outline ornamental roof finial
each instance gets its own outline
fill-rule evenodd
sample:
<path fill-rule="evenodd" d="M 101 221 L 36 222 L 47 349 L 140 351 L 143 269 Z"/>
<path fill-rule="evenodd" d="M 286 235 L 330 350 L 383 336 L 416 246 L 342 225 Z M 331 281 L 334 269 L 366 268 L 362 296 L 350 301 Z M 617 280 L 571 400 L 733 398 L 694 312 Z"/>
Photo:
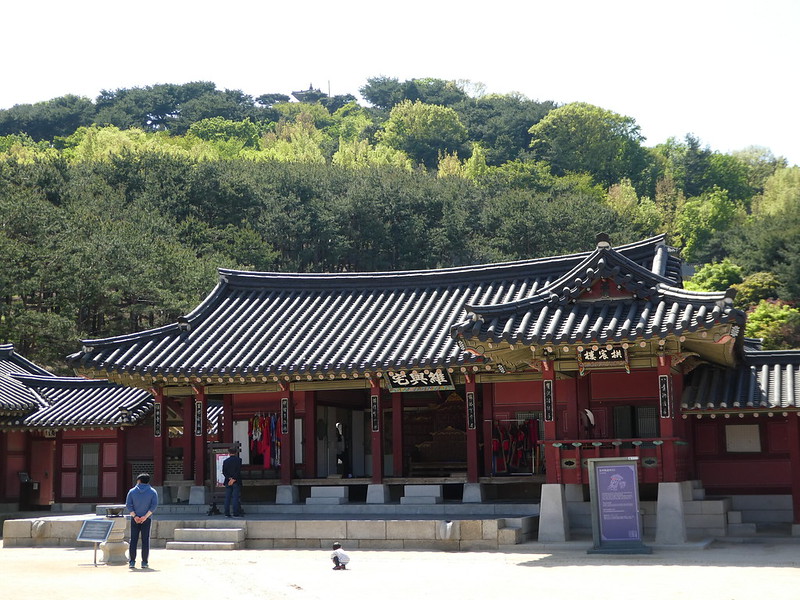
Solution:
<path fill-rule="evenodd" d="M 597 248 L 610 248 L 611 246 L 610 240 L 610 236 L 606 233 L 601 232 L 596 235 L 596 240 Z"/>

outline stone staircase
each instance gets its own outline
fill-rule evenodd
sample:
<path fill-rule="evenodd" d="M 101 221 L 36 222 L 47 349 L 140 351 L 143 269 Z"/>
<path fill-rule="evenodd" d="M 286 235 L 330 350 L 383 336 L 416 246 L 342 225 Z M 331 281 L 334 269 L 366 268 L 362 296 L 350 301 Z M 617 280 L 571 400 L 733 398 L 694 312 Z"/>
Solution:
<path fill-rule="evenodd" d="M 221 528 L 217 529 L 205 528 L 175 528 L 174 533 L 174 541 L 166 541 L 166 549 L 179 550 L 237 550 L 245 547 L 245 528 Z"/>

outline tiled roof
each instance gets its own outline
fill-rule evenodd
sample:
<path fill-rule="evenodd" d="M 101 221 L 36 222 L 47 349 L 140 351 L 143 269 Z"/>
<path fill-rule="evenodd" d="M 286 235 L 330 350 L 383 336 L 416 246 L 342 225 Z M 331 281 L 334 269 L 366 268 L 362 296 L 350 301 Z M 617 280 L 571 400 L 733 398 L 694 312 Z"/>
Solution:
<path fill-rule="evenodd" d="M 591 342 L 621 342 L 678 335 L 712 327 L 720 322 L 743 326 L 745 314 L 733 307 L 732 299 L 727 292 L 691 292 L 678 287 L 675 282 L 631 260 L 622 253 L 601 242 L 597 249 L 563 276 L 543 287 L 534 294 L 521 299 L 496 303 L 476 302 L 465 307 L 469 316 L 452 328 L 452 335 L 470 340 L 516 343 L 525 345 L 586 343 Z"/>
<path fill-rule="evenodd" d="M 84 349 L 68 358 L 74 368 L 104 372 L 113 377 L 115 373 L 135 373 L 143 376 L 233 374 L 316 374 L 476 363 L 484 360 L 462 351 L 449 333 L 451 325 L 464 318 L 464 306 L 526 301 L 586 260 L 588 252 L 564 256 L 486 265 L 419 271 L 369 273 L 305 274 L 258 273 L 221 269 L 218 286 L 194 311 L 175 324 L 148 331 L 106 339 L 83 341 Z M 643 269 L 656 273 L 660 283 L 680 285 L 680 261 L 671 256 L 662 235 L 620 247 L 616 251 Z"/>
<path fill-rule="evenodd" d="M 33 375 L 11 375 L 11 377 L 35 393 L 44 401 L 44 405 L 33 413 L 15 418 L 8 418 L 2 424 L 6 427 L 41 427 L 52 428 L 81 426 L 104 427 L 113 427 L 137 423 L 152 410 L 152 398 L 150 393 L 144 390 L 122 386 L 105 380 L 91 380 L 75 377 L 49 377 Z"/>
<path fill-rule="evenodd" d="M 682 407 L 686 410 L 696 412 L 710 411 L 708 412 L 754 409 L 782 411 L 800 409 L 800 350 L 782 351 L 756 351 L 745 347 L 743 364 L 737 369 L 725 369 L 709 365 L 700 366 L 688 376 L 682 399 Z"/>
<path fill-rule="evenodd" d="M 13 344 L 1 344 L 0 349 L 0 416 L 26 414 L 43 406 L 43 401 L 31 390 L 13 378 L 8 376 L 14 373 L 36 374 L 42 376 L 51 376 L 48 372 L 14 352 Z"/>
<path fill-rule="evenodd" d="M 0 429 L 36 427 L 55 428 L 73 426 L 118 426 L 137 422 L 151 411 L 152 401 L 148 392 L 111 383 L 106 380 L 89 380 L 77 377 L 57 377 L 16 353 L 12 344 L 0 345 Z"/>

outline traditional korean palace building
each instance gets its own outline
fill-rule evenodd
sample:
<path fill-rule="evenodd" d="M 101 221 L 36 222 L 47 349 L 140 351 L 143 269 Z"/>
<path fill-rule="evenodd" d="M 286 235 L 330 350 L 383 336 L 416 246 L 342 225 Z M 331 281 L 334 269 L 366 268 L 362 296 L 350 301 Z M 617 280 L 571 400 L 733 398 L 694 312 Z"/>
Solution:
<path fill-rule="evenodd" d="M 240 443 L 250 480 L 260 484 L 246 489 L 251 502 L 299 502 L 315 484 L 341 477 L 339 485 L 351 486 L 350 500 L 390 501 L 394 484 L 433 482 L 459 484 L 471 501 L 529 493 L 528 482 L 582 486 L 588 482 L 586 458 L 637 456 L 638 479 L 645 495 L 655 496 L 658 484 L 700 480 L 708 493 L 791 497 L 790 521 L 800 522 L 800 356 L 800 352 L 766 352 L 743 336 L 746 314 L 733 307 L 733 292 L 693 292 L 682 289 L 681 262 L 660 236 L 613 248 L 607 236 L 599 235 L 595 250 L 563 256 L 485 265 L 403 272 L 315 274 L 260 273 L 221 269 L 218 286 L 190 314 L 165 327 L 107 339 L 88 340 L 68 360 L 79 374 L 152 393 L 147 412 L 130 411 L 127 421 L 108 424 L 119 447 L 112 461 L 119 476 L 130 479 L 134 464 L 152 470 L 156 486 L 175 481 L 203 486 L 215 480 L 208 442 Z M 120 481 L 99 489 L 95 500 L 119 498 Z M 35 373 L 14 381 L 31 386 L 48 375 Z M 24 464 L 20 459 L 4 473 L 8 482 Z M 66 430 L 55 438 L 65 449 L 71 442 Z M 11 433 L 4 433 L 6 449 L 19 444 Z"/>

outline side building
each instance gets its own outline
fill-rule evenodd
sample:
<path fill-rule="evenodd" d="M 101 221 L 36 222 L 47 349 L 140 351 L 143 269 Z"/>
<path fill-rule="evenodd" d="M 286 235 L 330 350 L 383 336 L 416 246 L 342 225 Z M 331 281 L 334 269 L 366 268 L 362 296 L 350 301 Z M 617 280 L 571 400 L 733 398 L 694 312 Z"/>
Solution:
<path fill-rule="evenodd" d="M 119 501 L 130 486 L 138 461 L 152 463 L 152 442 L 147 428 L 137 427 L 147 421 L 152 411 L 152 397 L 149 391 L 126 387 L 104 380 L 89 380 L 79 377 L 57 377 L 16 353 L 12 344 L 0 345 L 0 493 L 0 505 L 25 510 L 48 508 L 55 502 L 64 504 Z"/>

